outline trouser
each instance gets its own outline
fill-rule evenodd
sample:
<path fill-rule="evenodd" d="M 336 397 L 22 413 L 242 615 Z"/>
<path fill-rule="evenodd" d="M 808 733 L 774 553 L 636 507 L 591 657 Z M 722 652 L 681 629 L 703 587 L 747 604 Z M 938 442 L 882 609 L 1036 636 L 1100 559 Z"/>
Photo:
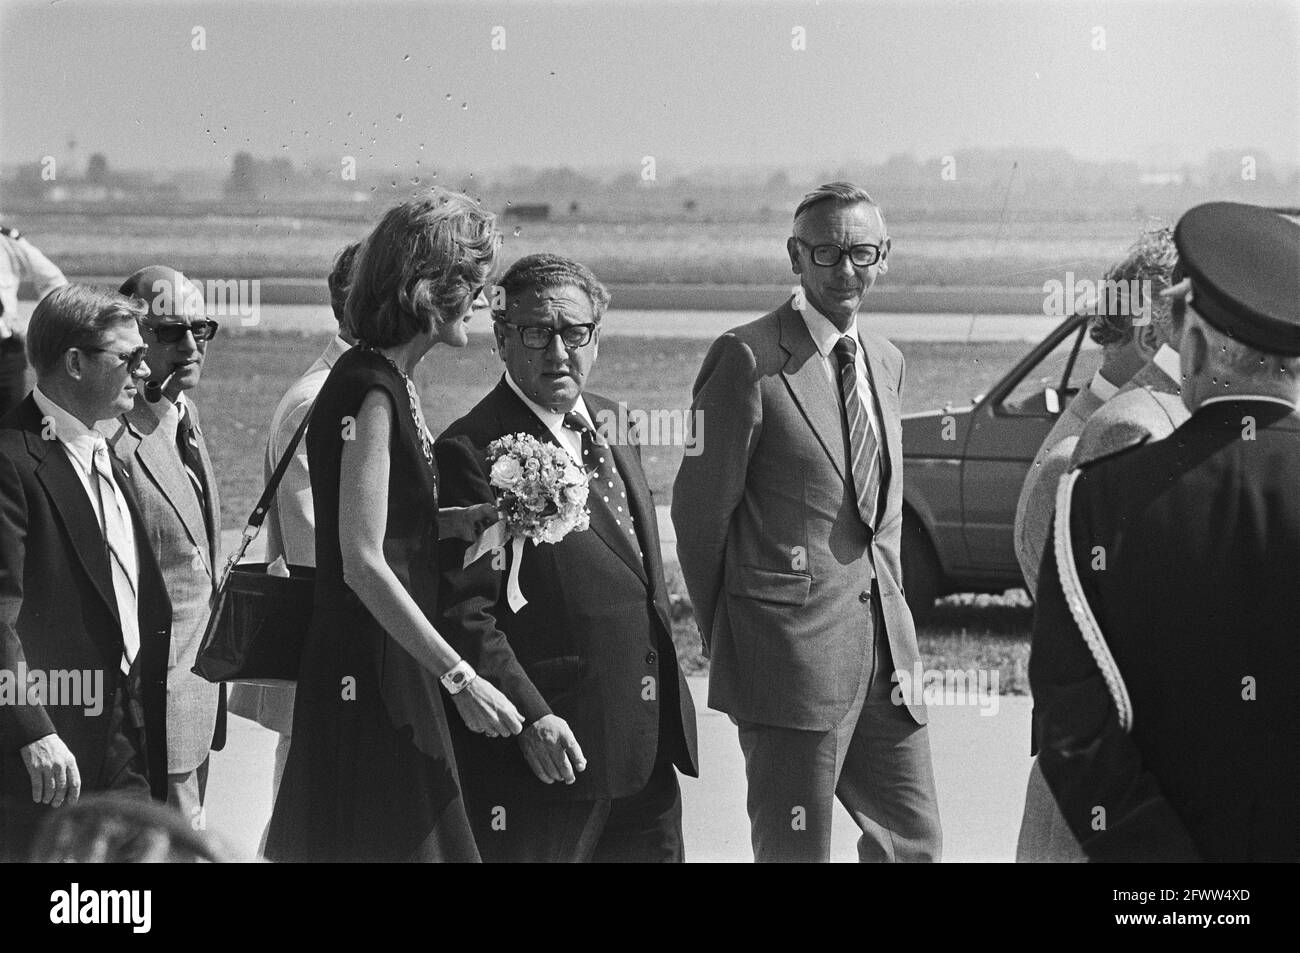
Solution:
<path fill-rule="evenodd" d="M 204 803 L 210 763 L 210 755 L 194 770 L 181 773 L 169 773 L 167 779 L 167 804 L 181 813 L 194 830 L 205 830 L 206 826 Z"/>
<path fill-rule="evenodd" d="M 1065 819 L 1042 773 L 1039 761 L 1035 759 L 1029 775 L 1024 813 L 1017 845 L 1016 858 L 1017 863 L 1066 862 L 1086 862 L 1087 858 Z"/>
<path fill-rule="evenodd" d="M 498 813 L 484 814 L 474 820 L 476 841 L 484 862 L 600 863 L 605 862 L 675 863 L 684 862 L 681 794 L 674 765 L 661 758 L 643 790 L 624 798 L 570 801 L 545 801 L 530 797 L 506 801 Z"/>
<path fill-rule="evenodd" d="M 833 802 L 838 797 L 862 832 L 857 847 L 860 862 L 938 862 L 942 842 L 927 727 L 915 724 L 906 707 L 891 702 L 893 664 L 881 617 L 878 592 L 873 591 L 868 636 L 871 642 L 858 692 L 841 724 L 828 731 L 810 731 L 739 721 L 739 741 L 745 758 L 748 787 L 747 803 L 756 862 L 825 862 L 830 859 Z"/>

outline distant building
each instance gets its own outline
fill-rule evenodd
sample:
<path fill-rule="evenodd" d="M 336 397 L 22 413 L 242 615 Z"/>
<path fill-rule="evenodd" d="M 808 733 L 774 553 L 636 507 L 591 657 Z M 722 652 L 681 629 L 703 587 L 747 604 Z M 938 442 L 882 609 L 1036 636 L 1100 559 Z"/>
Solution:
<path fill-rule="evenodd" d="M 508 206 L 503 213 L 506 218 L 534 221 L 544 221 L 549 219 L 551 207 L 549 203 L 534 203 L 530 204 L 516 204 Z"/>

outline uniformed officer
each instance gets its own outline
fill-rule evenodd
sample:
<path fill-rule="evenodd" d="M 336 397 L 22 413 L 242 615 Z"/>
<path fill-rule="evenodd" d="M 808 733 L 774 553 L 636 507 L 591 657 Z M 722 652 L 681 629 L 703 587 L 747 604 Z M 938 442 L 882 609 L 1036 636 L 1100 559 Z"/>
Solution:
<path fill-rule="evenodd" d="M 67 280 L 57 266 L 15 230 L 6 226 L 0 226 L 0 419 L 21 401 L 27 392 L 26 375 L 27 364 L 25 356 L 23 335 L 14 326 L 18 316 L 17 292 L 22 279 L 30 280 L 35 286 L 38 301 L 50 291 L 67 284 Z"/>
<path fill-rule="evenodd" d="M 1053 532 L 1042 566 L 1030 672 L 1042 770 L 1073 832 L 1091 860 L 1300 861 L 1300 494 L 1300 235 L 1300 225 L 1269 210 L 1235 203 L 1211 203 L 1191 209 L 1179 222 L 1174 238 L 1186 275 L 1186 316 L 1179 349 L 1183 400 L 1192 416 L 1169 437 L 1095 462 L 1062 477 Z"/>

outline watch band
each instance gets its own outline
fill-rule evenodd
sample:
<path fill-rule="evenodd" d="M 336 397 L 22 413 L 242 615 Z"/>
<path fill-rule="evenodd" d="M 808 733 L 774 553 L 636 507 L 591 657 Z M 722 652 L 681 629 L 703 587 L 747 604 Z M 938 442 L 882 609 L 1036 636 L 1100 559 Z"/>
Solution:
<path fill-rule="evenodd" d="M 441 683 L 450 695 L 456 695 L 462 691 L 477 677 L 477 673 L 467 661 L 462 659 L 440 678 Z"/>

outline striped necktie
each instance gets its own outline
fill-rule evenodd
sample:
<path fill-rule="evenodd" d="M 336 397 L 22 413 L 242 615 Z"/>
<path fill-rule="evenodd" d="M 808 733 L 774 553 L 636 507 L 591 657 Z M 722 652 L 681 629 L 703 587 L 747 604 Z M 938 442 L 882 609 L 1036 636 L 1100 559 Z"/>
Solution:
<path fill-rule="evenodd" d="M 109 559 L 125 654 L 122 665 L 123 671 L 128 671 L 139 650 L 140 642 L 137 608 L 137 591 L 138 567 L 130 530 L 123 515 L 118 489 L 113 479 L 106 444 L 97 441 L 93 454 L 93 474 L 101 526 Z"/>
<path fill-rule="evenodd" d="M 872 530 L 876 528 L 877 503 L 881 486 L 881 464 L 878 440 L 871 425 L 858 388 L 858 375 L 856 361 L 857 342 L 846 334 L 838 340 L 833 349 L 839 365 L 840 390 L 849 431 L 852 463 L 851 470 L 860 518 Z"/>
<path fill-rule="evenodd" d="M 203 471 L 197 436 L 187 404 L 182 402 L 178 407 L 179 415 L 176 440 L 180 458 L 190 482 L 196 494 L 209 536 L 212 530 L 207 498 L 206 484 L 203 478 Z"/>

